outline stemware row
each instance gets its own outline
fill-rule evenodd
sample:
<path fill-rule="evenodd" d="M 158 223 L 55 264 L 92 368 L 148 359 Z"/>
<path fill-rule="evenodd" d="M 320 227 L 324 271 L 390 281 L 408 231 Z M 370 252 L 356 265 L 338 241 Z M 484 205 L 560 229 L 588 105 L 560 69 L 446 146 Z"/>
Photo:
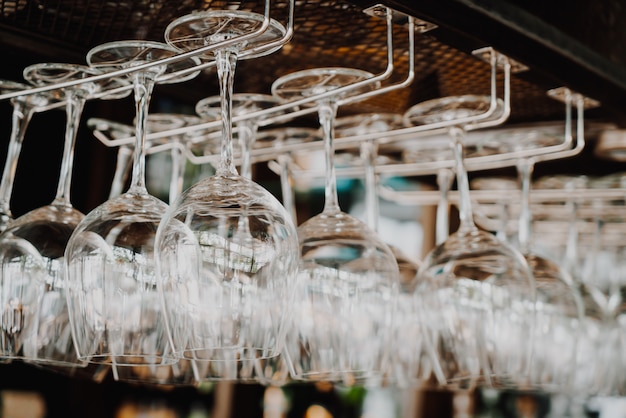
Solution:
<path fill-rule="evenodd" d="M 520 235 L 520 250 L 475 225 L 464 158 L 465 129 L 504 122 L 510 110 L 507 102 L 492 96 L 458 96 L 419 103 L 404 115 L 404 126 L 433 126 L 447 131 L 459 193 L 460 230 L 438 239 L 438 244 L 422 261 L 409 264 L 377 234 L 375 196 L 369 196 L 369 225 L 341 210 L 338 199 L 334 142 L 337 109 L 343 102 L 367 97 L 382 88 L 381 77 L 362 70 L 334 67 L 305 70 L 280 77 L 272 84 L 272 97 L 245 97 L 232 94 L 237 59 L 250 59 L 276 52 L 288 40 L 290 28 L 253 12 L 216 10 L 188 15 L 172 22 L 165 31 L 166 42 L 122 41 L 101 45 L 89 51 L 86 67 L 42 65 L 24 71 L 34 84 L 60 82 L 59 77 L 96 76 L 71 87 L 14 99 L 14 106 L 30 106 L 23 121 L 16 120 L 11 156 L 2 181 L 4 214 L 9 218 L 8 197 L 15 163 L 28 114 L 65 103 L 68 117 L 65 152 L 57 196 L 51 205 L 32 213 L 53 209 L 54 233 L 30 214 L 9 222 L 0 240 L 2 311 L 2 358 L 83 370 L 99 377 L 103 366 L 117 379 L 148 383 L 191 384 L 213 379 L 279 384 L 289 381 L 331 381 L 345 385 L 420 384 L 434 380 L 438 385 L 464 388 L 478 386 L 554 389 L 570 378 L 570 374 L 549 373 L 572 367 L 554 367 L 554 353 L 542 351 L 555 342 L 554 334 L 565 334 L 558 347 L 578 347 L 579 328 L 562 326 L 583 323 L 583 313 L 570 279 L 537 274 L 548 262 L 531 253 L 527 236 Z M 153 144 L 145 143 L 150 126 L 148 109 L 154 85 L 188 81 L 208 62 L 216 67 L 221 94 L 198 103 L 197 114 L 205 121 L 219 121 L 221 141 L 214 174 L 182 190 L 177 168 L 167 204 L 149 193 L 146 184 L 145 158 Z M 235 166 L 233 120 L 238 111 L 252 114 L 265 107 L 285 111 L 293 104 L 317 110 L 324 152 L 324 203 L 322 212 L 299 224 L 291 203 L 284 205 L 251 178 L 249 158 L 257 126 L 253 117 L 237 125 L 242 158 L 240 175 Z M 108 200 L 83 216 L 70 204 L 69 187 L 73 144 L 82 106 L 88 98 L 115 99 L 131 92 L 130 87 L 118 92 L 119 85 L 132 85 L 136 108 L 133 148 L 120 148 L 118 177 Z M 363 142 L 360 155 L 367 167 L 368 192 L 375 191 L 375 141 Z M 123 156 L 134 156 L 128 191 L 121 193 L 125 167 Z M 528 191 L 529 165 L 519 164 L 524 191 Z M 283 186 L 284 202 L 290 202 L 289 179 Z M 281 152 L 280 163 L 288 175 L 288 155 Z M 98 79 L 98 75 L 130 69 L 115 77 Z M 177 153 L 186 145 L 172 141 L 168 147 Z M 560 360 L 576 363 L 576 352 Z M 210 45 L 205 54 L 191 54 Z M 122 137 L 134 134 L 120 127 Z M 378 133 L 390 131 L 387 124 Z"/>

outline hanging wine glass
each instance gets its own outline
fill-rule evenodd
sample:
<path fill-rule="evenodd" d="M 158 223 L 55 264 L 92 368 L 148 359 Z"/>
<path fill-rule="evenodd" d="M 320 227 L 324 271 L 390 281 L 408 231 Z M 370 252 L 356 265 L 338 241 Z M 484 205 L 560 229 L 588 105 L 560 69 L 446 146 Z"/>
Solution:
<path fill-rule="evenodd" d="M 585 257 L 581 250 L 586 239 L 580 232 L 585 221 L 579 214 L 580 205 L 578 201 L 584 194 L 583 190 L 587 187 L 589 180 L 586 176 L 574 175 L 556 175 L 538 178 L 532 187 L 550 195 L 550 190 L 559 191 L 566 191 L 568 197 L 562 201 L 546 201 L 541 204 L 542 217 L 537 223 L 531 234 L 541 237 L 536 242 L 541 245 L 541 251 L 551 258 L 558 258 L 560 263 L 572 276 L 583 303 L 583 314 L 578 342 L 572 393 L 575 398 L 584 399 L 590 396 L 615 394 L 616 376 L 622 374 L 616 364 L 620 362 L 619 355 L 615 351 L 615 324 L 609 312 L 615 300 L 585 281 L 586 277 L 598 278 L 598 275 L 586 271 L 585 266 L 579 264 Z M 585 253 L 593 254 L 597 243 L 592 240 L 592 247 L 586 249 Z M 593 259 L 593 255 L 588 256 Z"/>
<path fill-rule="evenodd" d="M 30 247 L 29 253 L 24 253 L 23 269 L 3 275 L 3 288 L 11 287 L 10 282 L 23 283 L 31 288 L 31 292 L 37 295 L 36 306 L 31 307 L 30 327 L 26 329 L 21 348 L 13 355 L 30 363 L 45 365 L 51 369 L 77 376 L 102 380 L 109 370 L 98 368 L 82 369 L 87 365 L 77 359 L 70 333 L 65 295 L 67 284 L 62 266 L 65 246 L 70 235 L 84 215 L 71 205 L 70 190 L 75 141 L 84 103 L 98 93 L 106 97 L 106 92 L 125 86 L 124 82 L 115 78 L 97 82 L 88 81 L 63 90 L 53 91 L 59 102 L 65 102 L 67 118 L 64 148 L 56 196 L 50 204 L 33 210 L 12 221 L 3 234 L 2 245 L 13 249 L 19 246 Z M 88 78 L 100 73 L 88 67 L 70 64 L 46 63 L 28 66 L 24 71 L 25 79 L 38 86 Z M 125 92 L 112 94 L 107 98 L 116 99 L 129 94 Z M 3 259 L 2 264 L 13 262 L 13 258 Z M 28 261 L 33 254 L 37 254 L 32 263 Z"/>
<path fill-rule="evenodd" d="M 156 138 L 146 141 L 144 150 L 146 157 L 153 158 L 169 150 L 171 155 L 168 160 L 147 161 L 147 189 L 152 190 L 152 194 L 168 196 L 167 201 L 172 203 L 182 192 L 186 159 L 181 149 L 185 139 L 184 135 L 177 135 L 172 137 Z M 161 388 L 168 387 L 193 386 L 197 384 L 193 371 L 193 364 L 189 361 L 182 360 L 172 364 L 135 365 L 130 367 L 115 367 L 115 380 L 139 384 L 146 386 L 156 385 Z M 192 115 L 164 113 L 151 113 L 146 116 L 146 133 L 155 133 L 172 130 L 199 123 L 199 118 Z M 133 155 L 133 145 L 120 145 L 118 153 L 118 161 L 111 190 L 122 190 L 126 183 L 126 175 L 129 170 L 129 157 Z M 105 130 L 112 139 L 133 137 L 135 131 L 134 127 L 107 121 L 101 121 L 100 129 Z M 171 170 L 163 170 L 165 161 L 170 164 Z M 159 165 L 152 171 L 149 167 Z M 111 199 L 119 195 L 119 193 L 110 196 Z M 99 121 L 93 120 L 94 125 Z"/>
<path fill-rule="evenodd" d="M 534 158 L 521 158 L 517 165 L 521 194 L 517 233 L 517 246 L 526 259 L 535 279 L 536 289 L 536 325 L 533 330 L 533 355 L 530 372 L 530 384 L 536 388 L 548 392 L 569 392 L 574 389 L 576 368 L 570 365 L 576 363 L 577 348 L 582 332 L 584 308 L 582 296 L 576 287 L 573 279 L 567 270 L 537 249 L 532 238 L 532 214 L 530 204 L 532 174 L 535 162 Z M 513 151 L 539 149 L 560 143 L 564 139 L 558 139 L 555 130 L 550 131 L 545 127 L 509 129 L 482 142 L 491 152 L 500 154 Z M 482 180 L 479 186 L 493 191 L 518 189 L 504 178 L 487 178 Z M 503 216 L 502 222 L 505 226 L 501 229 L 506 231 L 507 216 Z"/>
<path fill-rule="evenodd" d="M 429 377 L 431 370 L 428 357 L 432 354 L 432 349 L 427 348 L 423 336 L 423 324 L 420 323 L 415 300 L 413 295 L 420 262 L 415 258 L 409 256 L 396 245 L 388 244 L 393 253 L 399 268 L 400 285 L 395 320 L 392 326 L 392 337 L 389 343 L 390 349 L 390 363 L 389 379 L 397 386 L 403 387 L 426 381 Z M 374 140 L 361 141 L 359 157 L 365 173 L 365 201 L 366 223 L 374 231 L 378 233 L 379 229 L 378 224 L 380 219 L 378 189 L 378 176 L 375 171 L 379 159 L 378 152 L 378 143 Z M 337 137 L 377 133 L 383 135 L 387 132 L 402 125 L 402 115 L 391 113 L 376 113 L 374 114 L 362 114 L 339 118 L 335 126 Z"/>
<path fill-rule="evenodd" d="M 460 227 L 442 243 L 430 251 L 420 266 L 416 294 L 423 299 L 422 319 L 429 327 L 437 354 L 436 375 L 441 384 L 464 388 L 477 385 L 519 387 L 528 383 L 529 361 L 531 357 L 531 335 L 534 304 L 534 285 L 531 273 L 523 256 L 519 252 L 490 233 L 478 229 L 473 220 L 468 178 L 463 159 L 463 141 L 464 131 L 462 126 L 453 126 L 448 130 L 453 142 L 459 200 Z M 457 96 L 430 100 L 414 106 L 406 112 L 405 118 L 408 125 L 435 123 L 484 114 L 490 106 L 490 98 L 481 96 Z M 498 117 L 503 104 L 498 100 L 498 106 L 492 116 Z"/>
<path fill-rule="evenodd" d="M 264 383 L 283 382 L 285 378 L 281 354 L 286 331 L 285 325 L 289 317 L 297 265 L 297 241 L 295 228 L 288 214 L 275 197 L 258 184 L 238 174 L 233 163 L 232 100 L 234 68 L 238 57 L 253 58 L 276 50 L 263 48 L 267 43 L 281 39 L 287 31 L 280 23 L 271 19 L 268 28 L 262 35 L 215 50 L 213 55 L 205 59 L 216 59 L 221 101 L 222 141 L 220 159 L 215 175 L 199 181 L 186 190 L 164 215 L 157 234 L 158 267 L 160 272 L 160 287 L 165 308 L 169 334 L 176 357 L 192 360 L 197 365 L 196 376 L 197 380 L 221 380 Z M 251 12 L 241 11 L 212 10 L 181 17 L 168 26 L 165 35 L 167 42 L 185 51 L 250 34 L 262 26 L 265 16 Z"/>
<path fill-rule="evenodd" d="M 16 170 L 20 152 L 27 127 L 34 113 L 58 106 L 62 104 L 55 95 L 48 93 L 19 96 L 11 100 L 13 109 L 12 116 L 12 125 L 4 168 L 0 182 L 0 233 L 4 231 L 13 218 L 10 205 Z M 0 283 L 3 293 L 2 302 L 3 309 L 0 313 L 0 326 L 2 330 L 2 338 L 0 342 L 0 361 L 8 362 L 20 349 L 24 315 L 23 306 L 32 306 L 32 301 L 28 299 L 37 295 L 26 290 L 26 286 L 31 282 L 30 278 L 17 283 L 16 287 L 9 289 L 9 282 L 2 279 Z M 30 253 L 35 254 L 31 246 L 25 243 L 12 247 L 4 245 L 5 241 L 1 239 L 0 248 L 4 248 L 0 254 L 1 260 L 9 260 L 7 265 L 2 265 L 2 277 L 10 278 L 13 273 L 14 266 L 19 266 L 19 262 L 15 263 L 10 260 L 18 261 L 22 255 Z M 0 80 L 0 90 L 2 93 L 28 90 L 29 86 L 25 84 L 6 80 Z"/>
<path fill-rule="evenodd" d="M 378 176 L 375 171 L 379 160 L 385 159 L 378 154 L 378 143 L 372 139 L 361 142 L 359 149 L 359 160 L 364 168 L 365 202 L 365 222 L 374 232 L 379 233 L 379 222 L 380 218 L 378 190 Z M 387 132 L 402 125 L 402 115 L 391 113 L 374 113 L 372 114 L 360 114 L 339 118 L 335 121 L 335 133 L 338 138 L 374 133 L 379 133 L 383 135 Z M 418 268 L 418 261 L 414 258 L 407 255 L 396 245 L 388 244 L 395 256 L 400 270 L 400 275 L 403 283 L 413 280 Z"/>
<path fill-rule="evenodd" d="M 579 338 L 583 337 L 581 331 L 584 312 L 583 300 L 570 273 L 560 265 L 539 253 L 534 247 L 531 240 L 532 222 L 532 215 L 530 207 L 530 190 L 534 162 L 531 157 L 519 160 L 517 165 L 520 181 L 521 194 L 518 236 L 518 245 L 532 272 L 536 286 L 535 325 L 532 336 L 533 346 L 530 373 L 530 384 L 538 389 L 548 392 L 571 391 L 574 387 L 576 368 L 571 365 L 576 363 L 576 358 Z M 533 140 L 532 136 L 527 142 Z"/>
<path fill-rule="evenodd" d="M 0 286 L 2 290 L 2 311 L 0 311 L 0 327 L 2 331 L 0 342 L 0 361 L 8 362 L 21 351 L 24 329 L 30 327 L 33 309 L 38 294 L 28 285 L 39 280 L 43 273 L 43 262 L 32 245 L 22 240 L 0 238 L 0 259 L 2 260 Z M 17 165 L 26 130 L 34 113 L 64 105 L 55 93 L 42 93 L 14 97 L 11 101 L 13 109 L 11 134 L 0 186 L 0 234 L 4 231 L 13 219 L 10 204 Z M 29 89 L 29 85 L 6 80 L 0 80 L 0 91 L 5 92 L 25 91 Z M 13 280 L 14 276 L 22 275 L 24 258 L 32 260 L 30 276 L 18 281 Z"/>
<path fill-rule="evenodd" d="M 199 65 L 198 59 L 183 59 L 164 64 L 157 64 L 132 72 L 136 110 L 135 139 L 132 176 L 129 188 L 125 193 L 106 201 L 88 213 L 76 228 L 68 242 L 65 258 L 69 284 L 68 303 L 73 337 L 79 359 L 93 363 L 110 364 L 115 380 L 129 369 L 166 367 L 176 362 L 167 355 L 172 352 L 167 341 L 154 271 L 154 238 L 158 223 L 167 208 L 166 204 L 148 193 L 145 184 L 145 144 L 146 118 L 154 83 L 172 83 L 188 81 L 199 73 L 191 70 Z M 87 53 L 87 61 L 90 66 L 104 70 L 130 68 L 137 65 L 150 63 L 177 55 L 178 51 L 162 43 L 146 41 L 121 41 L 98 45 Z"/>
<path fill-rule="evenodd" d="M 338 201 L 334 160 L 334 122 L 340 97 L 346 95 L 345 90 L 343 95 L 337 94 L 317 101 L 319 121 L 323 132 L 326 168 L 325 183 L 325 202 L 322 212 L 301 224 L 298 229 L 300 257 L 296 306 L 293 316 L 293 327 L 288 336 L 287 351 L 293 364 L 292 378 L 306 381 L 333 381 L 348 385 L 361 384 L 380 385 L 387 371 L 388 349 L 386 342 L 392 336 L 390 331 L 399 284 L 398 266 L 391 250 L 372 229 L 357 219 L 341 210 Z M 286 102 L 321 94 L 371 78 L 372 74 L 361 70 L 346 68 L 320 68 L 291 73 L 276 80 L 272 86 L 272 93 Z M 376 87 L 371 83 L 352 90 L 353 94 Z"/>
<path fill-rule="evenodd" d="M 601 197 L 589 200 L 581 198 L 586 193 L 582 191 L 569 202 L 571 213 L 566 253 L 567 264 L 571 269 L 585 304 L 585 313 L 579 345 L 575 387 L 577 396 L 623 396 L 623 372 L 625 365 L 621 354 L 624 348 L 622 319 L 624 284 L 623 249 L 619 231 L 617 243 L 611 231 L 622 222 L 621 209 L 616 210 L 619 215 L 615 216 L 609 208 L 615 203 L 621 208 L 621 201 L 611 202 Z M 571 176 L 565 186 L 566 190 L 583 189 L 587 188 L 596 191 L 603 188 L 610 188 L 611 178 L 596 179 L 585 176 Z M 583 214 L 587 209 L 593 209 L 590 216 Z M 589 230 L 585 225 L 592 226 Z"/>
<path fill-rule="evenodd" d="M 19 156 L 26 131 L 32 117 L 36 113 L 62 106 L 63 104 L 54 93 L 46 92 L 47 93 L 30 94 L 16 97 L 10 100 L 13 108 L 11 133 L 4 168 L 0 182 L 0 233 L 4 231 L 13 217 L 10 207 L 10 203 Z M 0 92 L 4 93 L 29 90 L 29 86 L 25 84 L 6 80 L 0 80 Z"/>

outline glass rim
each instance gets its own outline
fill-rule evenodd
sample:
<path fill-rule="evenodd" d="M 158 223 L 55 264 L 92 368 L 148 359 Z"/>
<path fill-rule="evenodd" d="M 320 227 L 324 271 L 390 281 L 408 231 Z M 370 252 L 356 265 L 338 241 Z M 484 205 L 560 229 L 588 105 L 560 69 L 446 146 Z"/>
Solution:
<path fill-rule="evenodd" d="M 244 102 L 253 102 L 259 104 L 255 110 L 254 106 L 250 111 L 251 112 L 267 109 L 273 106 L 280 104 L 280 100 L 274 96 L 268 94 L 258 93 L 234 93 L 231 97 L 233 114 L 238 114 L 241 108 L 235 103 L 239 101 Z M 197 102 L 195 106 L 195 111 L 200 117 L 213 119 L 218 117 L 221 113 L 221 95 L 214 95 L 202 99 Z M 272 106 L 263 106 L 266 104 L 270 104 Z M 286 112 L 282 111 L 281 114 Z"/>
<path fill-rule="evenodd" d="M 360 69 L 347 67 L 318 67 L 320 68 L 315 68 L 296 71 L 282 76 L 276 79 L 271 86 L 271 91 L 273 95 L 279 98 L 283 96 L 279 92 L 282 86 L 288 82 L 309 77 L 325 75 L 332 75 L 353 76 L 362 77 L 363 80 L 373 78 L 374 74 L 368 71 Z M 340 88 L 339 86 L 334 89 Z"/>
<path fill-rule="evenodd" d="M 116 63 L 106 62 L 98 63 L 94 62 L 93 57 L 100 52 L 122 48 L 134 48 L 146 50 L 157 50 L 171 53 L 174 56 L 181 54 L 181 51 L 164 42 L 145 40 L 122 40 L 118 41 L 107 42 L 96 46 L 89 50 L 86 55 L 86 59 L 88 66 L 96 69 L 110 67 L 127 68 L 128 61 L 123 59 Z M 182 82 L 190 80 L 196 77 L 201 71 L 197 70 L 179 77 L 168 76 L 164 79 L 157 79 L 158 84 L 170 84 Z M 202 63 L 198 57 L 186 57 L 185 60 L 190 60 L 189 65 L 198 66 Z M 166 70 L 165 75 L 169 74 Z M 183 60 L 176 62 L 183 62 Z M 173 71 L 175 74 L 177 71 Z"/>
<path fill-rule="evenodd" d="M 221 18 L 253 20 L 257 22 L 263 22 L 266 18 L 265 14 L 244 10 L 204 10 L 202 11 L 196 11 L 180 17 L 174 20 L 167 25 L 164 31 L 164 38 L 167 44 L 176 49 L 182 50 L 184 49 L 173 46 L 174 41 L 170 35 L 174 29 L 190 22 L 197 21 L 209 18 Z M 279 45 L 275 47 L 247 54 L 244 50 L 237 56 L 238 60 L 256 58 L 270 54 L 280 49 L 283 45 Z M 288 31 L 283 24 L 276 20 L 270 17 L 269 27 L 259 37 L 271 32 L 271 28 L 275 30 L 283 37 Z"/>
<path fill-rule="evenodd" d="M 420 120 L 427 117 L 435 117 L 429 114 L 432 110 L 437 108 L 455 104 L 459 105 L 470 104 L 488 105 L 488 110 L 491 105 L 492 96 L 488 95 L 467 94 L 463 95 L 444 96 L 423 101 L 412 106 L 404 113 L 404 118 L 408 126 L 413 124 L 414 119 Z M 496 98 L 496 108 L 492 115 L 486 120 L 494 119 L 501 114 L 504 107 L 504 101 L 500 98 Z M 457 106 L 454 110 L 464 109 L 464 106 Z M 447 109 L 443 109 L 436 113 L 444 113 Z M 474 115 L 479 115 L 487 111 L 483 112 L 479 112 Z M 467 109 L 473 109 L 468 106 Z"/>

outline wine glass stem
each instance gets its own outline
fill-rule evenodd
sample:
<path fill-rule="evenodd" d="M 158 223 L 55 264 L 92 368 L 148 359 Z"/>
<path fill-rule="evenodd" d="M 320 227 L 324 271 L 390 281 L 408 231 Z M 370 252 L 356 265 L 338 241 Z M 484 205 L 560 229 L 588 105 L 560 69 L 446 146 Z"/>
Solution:
<path fill-rule="evenodd" d="M 376 145 L 373 141 L 370 140 L 362 142 L 360 149 L 361 155 L 365 170 L 365 200 L 367 225 L 374 231 L 378 231 L 379 209 L 378 205 L 377 184 L 377 179 L 375 171 Z"/>
<path fill-rule="evenodd" d="M 221 104 L 222 136 L 221 153 L 221 157 L 216 174 L 224 176 L 233 175 L 238 175 L 233 162 L 232 116 L 232 102 L 234 75 L 236 65 L 237 57 L 236 53 L 227 48 L 215 52 L 216 62 L 220 92 Z"/>
<path fill-rule="evenodd" d="M 530 250 L 530 244 L 532 216 L 530 208 L 530 195 L 531 179 L 534 166 L 534 162 L 529 158 L 524 158 L 519 161 L 517 165 L 518 174 L 520 182 L 521 196 L 521 205 L 518 230 L 518 238 L 519 248 L 522 254 L 527 254 Z"/>
<path fill-rule="evenodd" d="M 151 96 L 154 87 L 157 74 L 152 71 L 137 71 L 134 75 L 134 95 L 136 111 L 135 144 L 133 159 L 133 165 L 131 182 L 129 192 L 142 194 L 146 192 L 145 173 L 145 139 L 148 113 Z"/>
<path fill-rule="evenodd" d="M 498 229 L 495 234 L 497 238 L 504 242 L 508 242 L 508 238 L 507 229 L 509 218 L 509 204 L 505 202 L 500 205 L 500 225 Z"/>
<path fill-rule="evenodd" d="M 251 154 L 252 146 L 254 142 L 257 130 L 257 124 L 254 122 L 246 121 L 238 124 L 238 132 L 240 141 L 241 153 L 241 176 L 251 180 L 251 170 L 252 166 L 251 159 Z"/>
<path fill-rule="evenodd" d="M 575 199 L 568 202 L 570 212 L 569 214 L 567 239 L 564 258 L 564 263 L 565 267 L 572 275 L 576 275 L 578 264 L 578 240 L 579 236 L 578 225 L 578 204 Z M 573 186 L 569 183 L 565 188 L 573 192 Z"/>
<path fill-rule="evenodd" d="M 176 200 L 183 190 L 185 167 L 185 157 L 181 149 L 177 145 L 171 149 L 172 174 L 170 179 L 169 198 L 169 202 L 170 204 Z M 181 141 L 177 138 L 173 140 L 178 143 Z"/>
<path fill-rule="evenodd" d="M 56 195 L 52 204 L 71 206 L 70 197 L 71 184 L 75 145 L 79 125 L 86 100 L 83 95 L 77 91 L 68 90 L 66 97 L 66 119 L 65 139 L 60 172 Z"/>
<path fill-rule="evenodd" d="M 11 134 L 7 151 L 7 156 L 0 184 L 0 215 L 5 215 L 11 218 L 10 203 L 17 165 L 26 130 L 34 112 L 33 108 L 18 98 L 13 100 L 12 127 Z M 4 225 L 0 225 L 0 231 L 4 229 Z"/>
<path fill-rule="evenodd" d="M 453 178 L 453 172 L 449 169 L 445 168 L 438 171 L 437 176 L 437 184 L 439 189 L 440 195 L 436 210 L 436 245 L 443 243 L 449 235 L 449 192 L 452 185 Z"/>
<path fill-rule="evenodd" d="M 604 225 L 604 222 L 601 216 L 597 216 L 594 221 L 594 225 L 595 227 L 593 231 L 591 251 L 592 269 L 592 275 L 597 275 L 601 274 L 597 271 L 601 268 L 599 264 L 600 260 L 601 245 Z M 598 208 L 598 212 L 602 213 L 600 208 Z"/>
<path fill-rule="evenodd" d="M 340 208 L 338 198 L 336 179 L 336 174 L 334 162 L 334 129 L 333 125 L 337 110 L 337 105 L 335 101 L 331 100 L 326 100 L 319 103 L 318 115 L 323 134 L 325 158 L 325 202 L 323 211 L 328 213 L 339 212 Z"/>
<path fill-rule="evenodd" d="M 459 195 L 459 214 L 460 224 L 459 229 L 462 231 L 468 231 L 476 228 L 473 217 L 468 176 L 464 163 L 464 145 L 463 143 L 465 134 L 462 128 L 454 127 L 450 129 L 450 134 L 453 140 L 453 149 L 455 161 L 457 182 L 457 187 Z"/>
<path fill-rule="evenodd" d="M 115 170 L 109 194 L 109 199 L 116 197 L 122 193 L 125 185 L 130 167 L 130 163 L 133 153 L 131 147 L 126 145 L 121 145 L 118 150 Z"/>
<path fill-rule="evenodd" d="M 293 179 L 290 166 L 291 162 L 291 158 L 289 154 L 278 154 L 278 161 L 281 169 L 280 178 L 281 189 L 283 205 L 287 210 L 291 217 L 291 219 L 297 226 L 297 214 L 296 212 Z"/>

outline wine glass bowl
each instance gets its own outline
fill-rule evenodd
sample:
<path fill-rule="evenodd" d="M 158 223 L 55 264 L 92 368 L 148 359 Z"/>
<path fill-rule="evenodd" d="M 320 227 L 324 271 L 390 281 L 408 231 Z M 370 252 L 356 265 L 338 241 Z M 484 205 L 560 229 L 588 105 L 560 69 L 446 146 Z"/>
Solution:
<path fill-rule="evenodd" d="M 265 372 L 261 370 L 261 376 L 254 376 L 255 369 L 279 355 L 282 344 L 283 324 L 287 313 L 284 303 L 291 303 L 290 289 L 293 285 L 296 265 L 296 250 L 295 230 L 285 210 L 272 195 L 251 180 L 216 175 L 195 184 L 185 191 L 175 206 L 166 213 L 159 228 L 158 246 L 162 287 L 173 331 L 172 336 L 177 348 L 186 343 L 176 354 L 208 367 L 209 379 L 235 379 L 246 380 L 263 378 Z M 244 368 L 254 368 L 246 372 Z"/>
<path fill-rule="evenodd" d="M 0 240 L 0 266 L 2 273 L 0 285 L 2 289 L 2 310 L 0 314 L 0 324 L 2 335 L 0 342 L 0 357 L 5 361 L 23 357 L 24 345 L 28 345 L 27 352 L 36 351 L 32 348 L 33 330 L 37 329 L 38 310 L 37 305 L 43 295 L 42 286 L 45 281 L 46 264 L 36 248 L 25 239 L 1 235 Z"/>

